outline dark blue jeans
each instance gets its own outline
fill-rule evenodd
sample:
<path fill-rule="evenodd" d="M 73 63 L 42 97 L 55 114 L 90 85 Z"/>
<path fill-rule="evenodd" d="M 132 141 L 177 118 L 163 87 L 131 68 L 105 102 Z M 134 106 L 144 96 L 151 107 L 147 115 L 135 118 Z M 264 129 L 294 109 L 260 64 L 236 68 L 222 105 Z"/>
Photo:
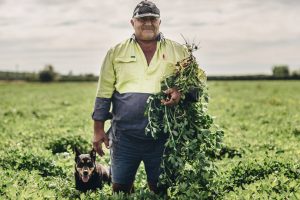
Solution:
<path fill-rule="evenodd" d="M 130 136 L 130 133 L 122 133 L 122 131 L 117 131 L 116 135 L 115 135 L 117 139 L 112 141 L 112 145 L 110 150 L 111 160 L 111 164 L 112 182 L 120 184 L 130 184 L 134 183 L 136 172 L 142 160 L 144 164 L 147 177 L 147 181 L 152 184 L 157 184 L 158 180 L 161 170 L 160 166 L 162 157 L 164 150 L 164 145 L 167 139 L 148 140 L 144 140 L 140 139 Z"/>

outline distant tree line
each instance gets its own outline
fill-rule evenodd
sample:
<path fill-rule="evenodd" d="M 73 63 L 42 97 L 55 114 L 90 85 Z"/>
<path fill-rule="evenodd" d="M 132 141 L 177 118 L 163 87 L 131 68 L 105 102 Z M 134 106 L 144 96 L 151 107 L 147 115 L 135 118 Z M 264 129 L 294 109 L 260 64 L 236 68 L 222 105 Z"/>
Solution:
<path fill-rule="evenodd" d="M 300 80 L 300 70 L 293 71 L 291 74 L 288 65 L 274 65 L 272 69 L 272 75 L 253 75 L 233 76 L 208 76 L 208 80 Z"/>
<path fill-rule="evenodd" d="M 46 65 L 43 70 L 37 73 L 21 72 L 10 72 L 0 71 L 0 80 L 14 81 L 18 81 L 18 80 L 22 81 L 41 82 L 72 82 L 72 81 L 76 82 L 93 81 L 97 81 L 99 77 L 92 74 L 88 74 L 74 75 L 71 72 L 67 75 L 62 75 L 58 73 L 55 71 L 53 66 L 51 65 Z"/>
<path fill-rule="evenodd" d="M 75 82 L 94 81 L 98 81 L 98 77 L 92 74 L 74 75 L 71 72 L 67 75 L 62 75 L 56 72 L 52 65 L 46 65 L 43 70 L 37 73 L 19 72 L 8 72 L 0 71 L 0 80 L 14 81 L 17 80 L 25 81 L 40 82 Z M 288 65 L 275 65 L 272 69 L 272 75 L 255 75 L 233 76 L 208 76 L 208 80 L 300 80 L 300 69 L 292 72 L 290 72 Z"/>

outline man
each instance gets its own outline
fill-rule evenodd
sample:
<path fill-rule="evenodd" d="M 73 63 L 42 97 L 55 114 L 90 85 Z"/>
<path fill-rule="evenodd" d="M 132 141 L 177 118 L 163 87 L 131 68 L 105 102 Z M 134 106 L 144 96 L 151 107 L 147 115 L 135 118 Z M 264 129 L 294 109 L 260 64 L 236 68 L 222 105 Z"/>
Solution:
<path fill-rule="evenodd" d="M 111 144 L 110 150 L 111 158 L 112 187 L 114 192 L 122 191 L 129 194 L 132 191 L 135 175 L 141 161 L 144 162 L 149 189 L 158 194 L 159 190 L 157 184 L 160 171 L 160 165 L 166 139 L 162 137 L 155 141 L 150 135 L 145 135 L 145 128 L 148 123 L 147 117 L 144 115 L 147 98 L 152 94 L 158 93 L 161 89 L 160 82 L 164 77 L 174 72 L 175 64 L 180 60 L 188 56 L 188 52 L 182 45 L 167 39 L 158 31 L 161 23 L 159 10 L 154 3 L 147 1 L 142 1 L 135 7 L 131 23 L 134 29 L 134 33 L 132 37 L 110 49 L 107 54 L 102 65 L 98 85 L 97 94 L 94 111 L 92 117 L 94 121 L 94 131 L 93 146 L 100 156 L 104 155 L 102 147 L 102 142 L 109 148 L 109 139 Z M 162 99 L 162 104 L 169 106 L 174 106 L 179 102 L 181 95 L 175 88 L 170 88 L 165 93 L 171 98 Z M 111 127 L 109 131 L 109 138 L 104 131 L 104 124 L 107 119 L 110 119 L 110 106 L 112 103 L 112 116 Z"/>

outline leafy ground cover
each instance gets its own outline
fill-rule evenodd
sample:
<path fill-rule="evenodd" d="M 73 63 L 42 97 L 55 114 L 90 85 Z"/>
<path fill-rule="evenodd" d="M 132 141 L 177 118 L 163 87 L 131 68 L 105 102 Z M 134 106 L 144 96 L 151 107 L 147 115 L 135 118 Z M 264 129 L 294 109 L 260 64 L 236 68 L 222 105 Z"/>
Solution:
<path fill-rule="evenodd" d="M 106 199 L 155 199 L 160 198 L 149 192 L 146 186 L 144 167 L 139 170 L 135 183 L 137 191 L 128 198 L 122 194 L 112 195 L 110 187 L 106 186 L 100 191 L 85 194 L 81 194 L 74 189 L 74 156 L 71 149 L 74 144 L 87 151 L 91 148 L 92 125 L 91 114 L 93 107 L 96 88 L 96 83 L 61 83 L 49 84 L 27 83 L 10 83 L 0 82 L 0 199 L 68 199 L 72 198 L 93 199 L 97 198 Z M 300 81 L 259 81 L 231 82 L 208 82 L 210 95 L 209 114 L 216 116 L 215 121 L 224 131 L 224 145 L 219 155 L 214 155 L 218 173 L 210 186 L 209 199 L 300 199 L 300 93 Z M 174 199 L 202 199 L 201 193 L 196 185 L 179 191 L 187 191 L 170 196 Z M 108 152 L 104 158 L 98 158 L 99 162 L 109 163 Z M 186 188 L 185 182 L 179 187 Z"/>

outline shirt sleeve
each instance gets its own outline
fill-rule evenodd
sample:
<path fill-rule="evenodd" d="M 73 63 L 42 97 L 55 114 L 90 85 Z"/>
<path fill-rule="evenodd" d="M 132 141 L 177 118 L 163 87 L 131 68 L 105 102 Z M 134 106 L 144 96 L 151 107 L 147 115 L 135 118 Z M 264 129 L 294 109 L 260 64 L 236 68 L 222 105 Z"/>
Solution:
<path fill-rule="evenodd" d="M 93 120 L 100 121 L 106 121 L 107 119 L 111 119 L 111 113 L 109 112 L 111 105 L 111 101 L 112 95 L 115 89 L 115 73 L 113 63 L 113 58 L 112 54 L 114 50 L 110 49 L 105 57 L 101 67 L 98 83 L 95 102 L 94 109 L 92 116 L 91 116 Z"/>
<path fill-rule="evenodd" d="M 113 51 L 114 50 L 110 49 L 105 57 L 101 67 L 100 73 L 99 77 L 97 90 L 96 97 L 105 98 L 111 98 L 113 93 L 115 89 L 115 83 L 116 79 L 114 67 L 113 62 Z"/>
<path fill-rule="evenodd" d="M 94 108 L 94 110 L 92 114 L 92 119 L 96 121 L 105 121 L 109 119 L 112 119 L 112 114 L 109 112 L 111 104 L 111 98 L 102 98 L 96 97 Z"/>
<path fill-rule="evenodd" d="M 199 65 L 198 73 L 198 77 L 201 82 L 205 84 L 207 81 L 207 77 L 205 72 Z"/>

